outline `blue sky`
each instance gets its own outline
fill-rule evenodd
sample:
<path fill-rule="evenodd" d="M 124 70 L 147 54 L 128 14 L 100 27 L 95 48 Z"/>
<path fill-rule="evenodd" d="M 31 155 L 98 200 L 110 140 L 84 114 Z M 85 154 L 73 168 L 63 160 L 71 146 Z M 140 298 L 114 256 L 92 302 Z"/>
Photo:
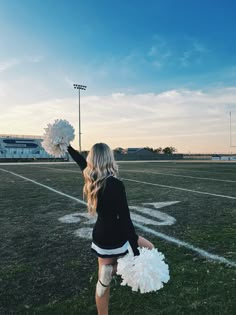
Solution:
<path fill-rule="evenodd" d="M 0 107 L 1 111 L 0 126 L 0 133 L 42 134 L 44 125 L 57 118 L 68 118 L 76 128 L 77 120 L 76 94 L 72 87 L 73 82 L 88 85 L 88 90 L 82 94 L 81 102 L 84 106 L 82 113 L 83 148 L 88 148 L 96 141 L 108 142 L 112 146 L 150 146 L 155 147 L 173 145 L 177 147 L 178 151 L 228 152 L 228 114 L 230 110 L 236 117 L 236 44 L 235 37 L 236 21 L 235 17 L 236 7 L 235 1 L 185 0 L 142 1 L 138 0 L 116 1 L 28 0 L 0 0 Z M 114 119 L 119 120 L 118 127 L 123 121 L 122 134 L 113 131 Z M 191 133 L 191 141 L 186 139 Z M 25 117 L 24 123 L 19 123 Z"/>

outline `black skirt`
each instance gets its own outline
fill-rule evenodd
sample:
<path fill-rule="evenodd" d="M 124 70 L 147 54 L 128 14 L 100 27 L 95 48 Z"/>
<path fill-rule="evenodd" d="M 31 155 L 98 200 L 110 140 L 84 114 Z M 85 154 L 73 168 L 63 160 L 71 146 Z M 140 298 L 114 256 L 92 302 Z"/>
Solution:
<path fill-rule="evenodd" d="M 92 252 L 96 254 L 96 256 L 103 258 L 116 257 L 122 256 L 128 253 L 128 248 L 130 248 L 130 245 L 128 241 L 115 245 L 111 246 L 103 245 L 99 244 L 93 240 L 91 246 L 91 248 Z"/>

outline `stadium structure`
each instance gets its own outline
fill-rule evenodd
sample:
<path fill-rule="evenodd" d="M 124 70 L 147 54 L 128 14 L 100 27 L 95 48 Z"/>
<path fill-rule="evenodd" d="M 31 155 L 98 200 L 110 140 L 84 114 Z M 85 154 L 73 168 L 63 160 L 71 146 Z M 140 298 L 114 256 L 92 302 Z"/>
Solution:
<path fill-rule="evenodd" d="M 41 160 L 48 160 L 52 159 L 55 160 L 55 157 L 47 153 L 42 146 L 43 137 L 37 136 L 31 136 L 9 135 L 0 135 L 0 160 L 36 160 L 40 159 Z M 60 159 L 66 160 L 69 158 L 66 154 L 65 156 Z"/>

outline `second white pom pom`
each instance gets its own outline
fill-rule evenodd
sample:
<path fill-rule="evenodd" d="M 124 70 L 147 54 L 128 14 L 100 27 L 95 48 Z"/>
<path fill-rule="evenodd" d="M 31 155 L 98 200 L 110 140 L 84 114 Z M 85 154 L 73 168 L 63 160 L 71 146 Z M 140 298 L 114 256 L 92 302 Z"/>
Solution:
<path fill-rule="evenodd" d="M 170 278 L 169 273 L 169 269 L 168 265 L 164 261 L 164 255 L 156 249 L 139 248 L 140 256 L 134 256 L 133 254 L 129 253 L 123 257 L 118 259 L 117 274 L 121 275 L 123 281 L 122 281 L 121 285 L 127 285 L 131 287 L 132 291 L 136 291 L 140 290 L 141 293 L 146 293 L 159 290 L 163 287 L 163 283 L 167 283 Z"/>

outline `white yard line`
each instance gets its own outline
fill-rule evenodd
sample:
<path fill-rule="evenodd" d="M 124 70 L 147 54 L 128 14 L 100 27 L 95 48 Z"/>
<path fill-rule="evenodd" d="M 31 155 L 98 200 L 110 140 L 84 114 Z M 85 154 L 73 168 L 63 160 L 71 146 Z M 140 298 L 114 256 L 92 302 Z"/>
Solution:
<path fill-rule="evenodd" d="M 194 193 L 208 195 L 216 197 L 224 198 L 228 199 L 232 199 L 236 200 L 236 197 L 224 195 L 211 193 L 199 191 L 197 190 L 193 190 L 182 188 L 179 187 L 166 185 L 153 183 L 141 181 L 135 180 L 134 179 L 122 178 L 123 179 L 128 181 L 137 182 L 137 183 L 161 187 L 174 189 Z M 44 167 L 42 168 L 49 169 L 55 171 L 62 171 L 74 173 L 78 173 L 78 171 L 68 170 L 62 169 L 56 168 L 58 169 L 52 168 Z"/>
<path fill-rule="evenodd" d="M 149 174 L 158 174 L 166 176 L 185 177 L 183 178 L 199 179 L 203 180 L 218 181 L 223 182 L 236 183 L 236 181 L 232 180 L 227 180 L 210 178 L 202 177 L 198 177 L 186 175 L 173 174 L 158 172 L 152 172 L 137 170 L 129 170 L 123 169 L 125 170 L 119 170 L 119 172 L 129 172 Z M 77 171 L 64 169 L 59 168 L 41 167 L 39 168 L 47 169 L 55 171 L 62 171 L 74 173 L 78 173 L 80 170 Z"/>
<path fill-rule="evenodd" d="M 56 165 L 71 164 L 75 164 L 75 162 L 44 162 L 40 161 L 42 162 L 2 162 L 1 161 L 0 166 L 3 165 L 12 166 L 12 165 L 16 166 L 21 165 L 21 166 L 28 165 L 32 165 L 30 166 L 37 165 Z"/>
<path fill-rule="evenodd" d="M 79 199 L 64 193 L 50 187 L 46 185 L 40 183 L 28 178 L 13 172 L 8 171 L 3 169 L 0 169 L 0 170 L 13 175 L 21 178 L 25 180 L 33 183 L 40 186 L 45 188 L 49 190 L 59 194 L 65 197 L 69 198 L 78 202 L 84 205 L 87 205 L 87 203 L 82 200 Z"/>
<path fill-rule="evenodd" d="M 203 164 L 209 163 L 216 164 L 229 164 L 236 163 L 236 160 L 228 161 L 224 161 L 204 160 L 186 160 L 182 159 L 184 160 L 136 160 L 132 161 L 118 160 L 117 162 L 122 164 L 125 163 L 131 164 L 134 163 L 134 164 L 141 163 L 162 163 L 183 164 L 185 163 L 188 164 L 194 163 L 195 165 L 196 163 Z M 58 165 L 62 164 L 66 165 L 71 164 L 75 164 L 77 163 L 73 161 L 67 162 L 51 162 L 53 161 L 45 162 L 40 161 L 36 162 L 1 162 L 0 160 L 0 165 L 46 165 L 44 164 L 53 165 Z"/>
<path fill-rule="evenodd" d="M 195 252 L 204 257 L 214 261 L 218 261 L 234 267 L 236 267 L 236 262 L 226 259 L 225 257 L 213 254 L 194 246 L 188 243 L 162 233 L 161 233 L 137 223 L 134 225 L 144 231 L 159 237 L 169 242 L 182 246 Z M 40 186 L 58 194 L 71 199 L 75 201 L 84 205 L 87 203 L 82 200 L 69 195 L 52 188 L 48 186 L 18 174 L 13 172 L 8 171 L 4 169 L 0 169 L 2 171 L 13 175 Z"/>
<path fill-rule="evenodd" d="M 150 228 L 142 226 L 141 224 L 135 223 L 134 224 L 135 226 L 143 230 L 144 231 L 154 235 L 165 240 L 169 242 L 174 243 L 180 246 L 182 246 L 195 252 L 196 252 L 202 256 L 207 258 L 211 260 L 217 261 L 236 267 L 236 262 L 232 261 L 229 260 L 223 257 L 218 255 L 212 254 L 206 251 L 192 245 L 184 241 L 179 240 L 175 238 L 162 233 L 156 231 Z"/>
<path fill-rule="evenodd" d="M 139 173 L 150 174 L 154 174 L 168 176 L 181 177 L 194 179 L 207 180 L 214 181 L 227 182 L 232 183 L 236 183 L 236 180 L 231 180 L 219 179 L 204 177 L 198 177 L 186 175 L 175 174 L 169 173 L 156 172 L 152 172 L 137 170 L 131 170 L 123 169 L 125 170 L 120 170 L 120 172 L 132 172 Z"/>
<path fill-rule="evenodd" d="M 125 180 L 138 183 L 149 185 L 161 187 L 173 189 L 184 191 L 200 194 L 208 195 L 218 197 L 230 199 L 232 199 L 236 200 L 236 197 L 224 195 L 211 193 L 205 192 L 194 190 L 187 189 L 174 186 L 165 185 L 153 183 L 141 181 L 135 180 L 134 179 L 122 178 Z"/>
<path fill-rule="evenodd" d="M 36 168 L 44 169 L 48 169 L 52 171 L 57 171 L 61 172 L 61 171 L 65 172 L 76 173 L 81 173 L 81 169 L 80 171 L 79 167 L 77 171 L 73 170 L 65 169 L 57 168 L 47 167 L 43 167 L 40 166 Z"/>

